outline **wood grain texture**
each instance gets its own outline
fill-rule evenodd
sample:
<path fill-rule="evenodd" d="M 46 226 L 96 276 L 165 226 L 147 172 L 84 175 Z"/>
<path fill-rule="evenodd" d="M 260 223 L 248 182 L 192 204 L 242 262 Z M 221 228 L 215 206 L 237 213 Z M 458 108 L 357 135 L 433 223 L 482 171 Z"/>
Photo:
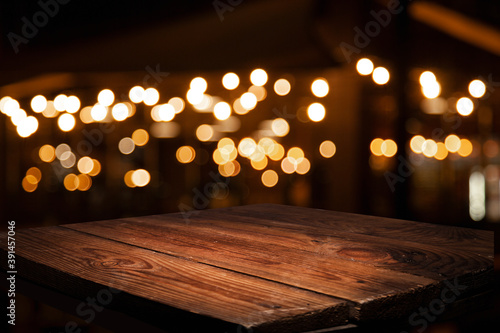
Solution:
<path fill-rule="evenodd" d="M 60 227 L 49 227 L 17 231 L 17 240 L 18 272 L 28 278 L 84 299 L 90 295 L 94 295 L 103 287 L 111 287 L 124 292 L 119 294 L 122 299 L 127 294 L 141 298 L 163 306 L 166 311 L 161 318 L 167 322 L 186 322 L 193 321 L 223 328 L 221 321 L 230 323 L 259 331 L 274 331 L 277 327 L 291 331 L 302 330 L 309 326 L 322 326 L 327 323 L 343 324 L 347 321 L 348 309 L 344 301 L 327 296 L 269 281 L 137 247 L 135 247 Z M 85 287 L 89 282 L 96 285 L 90 289 Z M 110 304 L 132 303 L 125 301 Z M 134 312 L 138 310 L 134 307 L 128 311 Z M 2 245 L 6 235 L 2 234 Z M 190 318 L 187 314 L 193 314 Z"/>
<path fill-rule="evenodd" d="M 305 208 L 265 204 L 200 211 L 92 222 L 20 231 L 18 251 L 28 278 L 38 281 L 47 281 L 48 285 L 70 294 L 80 292 L 80 297 L 109 285 L 125 291 L 117 296 L 121 301 L 116 305 L 138 304 L 147 309 L 153 319 L 168 313 L 177 323 L 189 321 L 220 328 L 221 332 L 247 327 L 258 331 L 297 332 L 345 324 L 348 317 L 358 323 L 379 320 L 407 318 L 413 310 L 439 297 L 449 281 L 456 281 L 467 288 L 466 296 L 490 290 L 493 280 L 493 232 Z M 174 325 L 174 331 L 183 329 Z"/>

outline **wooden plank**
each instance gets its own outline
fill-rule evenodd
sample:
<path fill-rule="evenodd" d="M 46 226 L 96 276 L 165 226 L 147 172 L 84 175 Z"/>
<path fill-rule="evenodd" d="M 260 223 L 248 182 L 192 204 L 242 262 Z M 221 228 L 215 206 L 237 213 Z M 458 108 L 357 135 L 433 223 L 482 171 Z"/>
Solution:
<path fill-rule="evenodd" d="M 438 245 L 442 247 L 467 248 L 470 252 L 490 258 L 492 257 L 493 232 L 484 230 L 449 226 L 364 215 L 300 207 L 271 204 L 260 204 L 235 207 L 231 207 L 214 210 L 196 211 L 190 215 L 186 222 L 200 214 L 223 213 L 243 217 L 251 217 L 258 221 L 276 221 L 296 224 L 302 226 L 313 226 L 324 227 L 332 231 L 345 232 L 375 236 L 391 239 L 411 241 L 420 244 Z"/>
<path fill-rule="evenodd" d="M 400 316 L 413 309 L 413 301 L 416 294 L 423 299 L 435 297 L 438 287 L 436 280 L 414 275 L 374 267 L 346 258 L 320 255 L 281 244 L 271 242 L 258 232 L 246 233 L 244 237 L 240 237 L 234 233 L 217 230 L 195 221 L 187 225 L 175 213 L 161 216 L 134 218 L 66 225 L 66 227 L 137 246 L 146 246 L 152 250 L 177 256 L 183 256 L 189 259 L 310 290 L 349 300 L 355 303 L 351 315 L 359 319 L 367 319 L 378 313 L 382 313 L 387 318 Z M 377 311 L 377 307 L 383 308 L 383 312 Z"/>
<path fill-rule="evenodd" d="M 106 287 L 110 287 L 123 291 L 115 295 L 117 301 L 110 302 L 109 307 L 128 312 L 149 312 L 164 321 L 162 327 L 174 327 L 181 331 L 190 325 L 202 327 L 215 327 L 235 330 L 239 325 L 259 331 L 285 330 L 295 332 L 343 324 L 347 321 L 348 307 L 344 301 L 328 296 L 219 268 L 98 237 L 61 227 L 41 228 L 18 230 L 16 237 L 16 250 L 18 274 L 30 280 L 35 281 L 81 299 L 85 299 Z M 4 253 L 6 234 L 2 233 L 0 237 Z M 141 246 L 148 245 L 147 239 Z"/>
<path fill-rule="evenodd" d="M 299 223 L 301 214 L 292 215 L 286 212 L 298 207 L 283 208 L 274 204 L 263 214 L 261 205 L 247 207 L 255 209 L 260 213 L 258 217 L 247 210 L 242 212 L 226 209 L 203 211 L 190 217 L 189 224 L 227 234 L 235 234 L 241 237 L 253 237 L 256 232 L 270 242 L 304 250 L 321 255 L 345 258 L 375 266 L 427 277 L 438 280 L 452 278 L 462 275 L 468 271 L 478 274 L 477 286 L 480 286 L 479 275 L 483 272 L 490 272 L 493 266 L 493 233 L 461 228 L 453 228 L 457 234 L 462 233 L 478 232 L 484 239 L 473 244 L 463 245 L 458 238 L 453 246 L 443 246 L 442 242 L 416 242 L 410 237 L 387 237 L 377 229 L 383 226 L 388 230 L 391 225 L 408 224 L 409 221 L 383 219 L 370 225 L 376 232 L 368 232 L 364 229 L 355 226 L 364 222 L 364 217 L 357 215 L 358 221 L 350 221 L 349 225 L 352 231 L 348 231 L 344 228 L 310 222 L 306 224 Z M 436 228 L 442 230 L 448 228 L 422 223 L 410 222 L 418 232 L 422 228 Z M 282 212 L 285 217 L 274 219 L 274 211 Z M 411 230 L 407 226 L 406 233 Z M 176 215 L 170 214 L 169 219 Z M 227 211 L 235 212 L 233 215 Z"/>

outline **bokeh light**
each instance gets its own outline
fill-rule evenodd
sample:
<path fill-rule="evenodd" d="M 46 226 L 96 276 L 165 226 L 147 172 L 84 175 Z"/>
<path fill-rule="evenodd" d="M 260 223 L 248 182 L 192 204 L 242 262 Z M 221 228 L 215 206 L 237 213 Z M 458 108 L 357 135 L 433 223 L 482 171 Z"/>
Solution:
<path fill-rule="evenodd" d="M 122 154 L 123 154 L 127 155 L 132 153 L 133 152 L 135 148 L 135 144 L 133 140 L 131 138 L 127 137 L 120 139 L 118 146 L 119 150 Z"/>
<path fill-rule="evenodd" d="M 112 108 L 112 115 L 114 119 L 118 121 L 122 121 L 128 118 L 129 114 L 129 110 L 127 106 L 123 103 L 116 103 Z"/>
<path fill-rule="evenodd" d="M 460 150 L 461 141 L 459 137 L 453 134 L 446 136 L 444 143 L 447 150 L 452 153 L 458 152 L 459 148 Z"/>
<path fill-rule="evenodd" d="M 372 74 L 374 68 L 374 64 L 373 63 L 370 59 L 366 58 L 363 58 L 357 61 L 356 68 L 359 74 L 364 76 Z"/>
<path fill-rule="evenodd" d="M 323 78 L 316 78 L 311 85 L 311 90 L 314 95 L 321 98 L 326 96 L 329 92 L 329 85 L 327 81 Z"/>
<path fill-rule="evenodd" d="M 286 96 L 291 90 L 291 85 L 289 81 L 283 78 L 281 78 L 276 81 L 274 85 L 274 90 L 277 95 L 282 96 Z"/>
<path fill-rule="evenodd" d="M 73 115 L 68 113 L 63 113 L 65 114 L 60 115 L 58 119 L 58 125 L 61 130 L 65 132 L 69 132 L 70 131 L 74 128 L 76 124 L 76 120 L 74 116 Z"/>
<path fill-rule="evenodd" d="M 94 121 L 102 121 L 106 118 L 108 111 L 108 110 L 105 106 L 98 103 L 94 105 L 91 110 L 90 113 L 91 116 Z"/>
<path fill-rule="evenodd" d="M 269 187 L 273 187 L 278 183 L 279 177 L 275 170 L 267 170 L 262 173 L 261 180 L 264 186 Z"/>
<path fill-rule="evenodd" d="M 193 147 L 189 146 L 182 146 L 177 149 L 176 153 L 176 157 L 179 162 L 185 164 L 192 162 L 195 158 L 196 157 L 196 153 Z"/>
<path fill-rule="evenodd" d="M 133 141 L 136 146 L 143 146 L 147 144 L 149 140 L 149 135 L 147 131 L 143 129 L 138 129 L 134 131 L 131 137 Z"/>
<path fill-rule="evenodd" d="M 265 70 L 261 69 L 256 69 L 252 71 L 250 76 L 250 80 L 252 84 L 258 86 L 262 86 L 266 84 L 268 79 L 268 76 Z"/>
<path fill-rule="evenodd" d="M 372 78 L 375 83 L 379 85 L 383 85 L 388 83 L 390 78 L 390 74 L 388 70 L 386 68 L 382 67 L 378 67 L 374 69 L 372 73 Z"/>
<path fill-rule="evenodd" d="M 143 101 L 145 105 L 152 106 L 158 103 L 160 96 L 159 91 L 154 88 L 147 88 L 144 92 L 143 97 Z"/>
<path fill-rule="evenodd" d="M 228 90 L 233 90 L 237 88 L 240 82 L 240 80 L 237 74 L 230 72 L 228 73 L 227 73 L 223 76 L 222 81 L 223 86 Z"/>
<path fill-rule="evenodd" d="M 196 130 L 196 136 L 200 141 L 205 142 L 211 140 L 214 135 L 214 131 L 211 125 L 205 124 L 201 124 Z"/>
<path fill-rule="evenodd" d="M 204 78 L 200 77 L 195 77 L 190 83 L 190 89 L 194 91 L 196 91 L 200 93 L 204 93 L 207 89 L 208 85 L 206 80 Z"/>
<path fill-rule="evenodd" d="M 456 108 L 458 113 L 463 116 L 467 116 L 471 114 L 473 112 L 474 108 L 474 104 L 472 100 L 466 97 L 463 97 L 458 100 L 456 104 Z"/>
<path fill-rule="evenodd" d="M 477 79 L 472 81 L 471 81 L 468 87 L 468 88 L 470 95 L 476 98 L 480 98 L 483 97 L 486 91 L 486 86 L 482 80 Z"/>
<path fill-rule="evenodd" d="M 42 161 L 48 163 L 53 162 L 56 157 L 55 152 L 55 148 L 52 146 L 48 144 L 47 144 L 40 147 L 39 152 L 39 156 Z"/>
<path fill-rule="evenodd" d="M 283 137 L 287 135 L 289 133 L 290 127 L 288 123 L 285 119 L 281 118 L 277 118 L 273 120 L 271 124 L 271 128 L 274 134 L 279 137 Z"/>
<path fill-rule="evenodd" d="M 221 120 L 225 120 L 229 118 L 231 114 L 231 107 L 228 103 L 224 102 L 218 102 L 214 107 L 214 108 L 213 112 L 216 119 Z"/>
<path fill-rule="evenodd" d="M 466 157 L 470 155 L 473 151 L 473 147 L 472 142 L 465 138 L 460 140 L 460 147 L 458 151 L 458 154 L 463 157 Z"/>
<path fill-rule="evenodd" d="M 320 103 L 311 103 L 307 109 L 307 114 L 310 120 L 314 122 L 319 122 L 323 120 L 326 114 L 326 111 L 324 106 Z"/>
<path fill-rule="evenodd" d="M 97 100 L 99 104 L 104 106 L 108 106 L 112 105 L 115 99 L 114 93 L 109 89 L 105 89 L 101 91 L 100 91 L 97 97 Z"/>
<path fill-rule="evenodd" d="M 325 158 L 330 158 L 334 156 L 336 152 L 336 146 L 333 142 L 329 140 L 326 140 L 322 142 L 319 147 L 320 154 Z"/>
<path fill-rule="evenodd" d="M 47 105 L 47 100 L 44 96 L 40 95 L 36 95 L 38 96 L 34 96 L 31 101 L 31 107 L 34 112 L 39 113 L 43 112 L 46 109 Z"/>
<path fill-rule="evenodd" d="M 240 98 L 240 102 L 242 107 L 247 110 L 251 110 L 255 108 L 257 104 L 257 98 L 254 94 L 250 92 L 245 92 Z"/>
<path fill-rule="evenodd" d="M 129 92 L 129 99 L 134 103 L 139 103 L 143 102 L 144 98 L 144 88 L 140 86 L 135 86 L 131 88 Z"/>
<path fill-rule="evenodd" d="M 131 179 L 134 185 L 138 187 L 143 187 L 150 183 L 151 177 L 148 171 L 144 169 L 137 169 L 139 170 L 135 170 L 132 174 Z"/>

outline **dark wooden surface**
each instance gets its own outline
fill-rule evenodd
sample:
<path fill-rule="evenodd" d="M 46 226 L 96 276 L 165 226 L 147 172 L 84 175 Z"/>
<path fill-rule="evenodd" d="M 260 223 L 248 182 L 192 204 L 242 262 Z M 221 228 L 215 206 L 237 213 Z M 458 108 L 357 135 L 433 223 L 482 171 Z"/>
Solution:
<path fill-rule="evenodd" d="M 214 332 L 243 332 L 245 328 L 255 331 L 302 332 L 337 326 L 388 320 L 404 320 L 416 309 L 442 297 L 442 291 L 451 283 L 463 286 L 459 296 L 466 300 L 491 289 L 493 281 L 493 232 L 304 208 L 267 204 L 200 211 L 184 214 L 180 213 L 19 230 L 16 236 L 16 251 L 19 276 L 73 297 L 84 299 L 109 287 L 120 290 L 106 307 L 136 316 L 171 332 L 212 328 Z M 1 234 L 2 248 L 6 251 L 6 234 Z"/>

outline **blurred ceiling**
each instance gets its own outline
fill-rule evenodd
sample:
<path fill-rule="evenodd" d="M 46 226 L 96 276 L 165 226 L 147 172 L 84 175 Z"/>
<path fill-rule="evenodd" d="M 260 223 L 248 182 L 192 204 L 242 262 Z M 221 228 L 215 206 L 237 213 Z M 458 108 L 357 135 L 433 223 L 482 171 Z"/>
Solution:
<path fill-rule="evenodd" d="M 38 1 L 20 0 L 0 3 L 0 25 L 2 36 L 0 55 L 1 86 L 45 73 L 64 72 L 89 72 L 144 71 L 145 67 L 158 64 L 163 71 L 194 71 L 249 68 L 253 66 L 263 66 L 267 68 L 303 68 L 337 66 L 347 61 L 338 48 L 341 42 L 353 43 L 355 26 L 364 29 L 367 23 L 374 20 L 372 11 L 379 12 L 387 7 L 387 1 L 270 0 L 163 1 L 151 0 L 134 1 L 122 0 L 43 0 Z M 409 15 L 392 15 L 390 23 L 361 50 L 360 55 L 369 54 L 397 62 L 398 48 L 407 47 L 408 62 L 420 66 L 438 66 L 466 71 L 473 66 L 475 75 L 500 71 L 498 59 L 500 24 L 500 2 L 495 0 L 425 1 L 409 1 Z M 29 31 L 29 25 L 37 22 L 39 26 Z"/>

